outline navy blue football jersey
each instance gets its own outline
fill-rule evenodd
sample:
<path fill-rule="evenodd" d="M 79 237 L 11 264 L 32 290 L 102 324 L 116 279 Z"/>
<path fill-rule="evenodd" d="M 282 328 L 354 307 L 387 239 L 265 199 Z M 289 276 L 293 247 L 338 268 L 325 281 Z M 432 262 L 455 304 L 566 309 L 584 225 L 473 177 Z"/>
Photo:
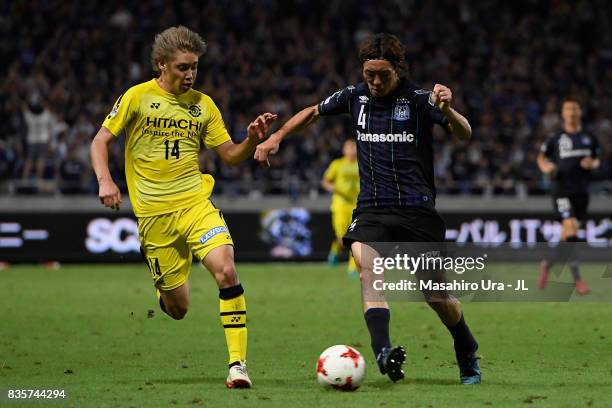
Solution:
<path fill-rule="evenodd" d="M 547 139 L 540 149 L 548 160 L 555 164 L 557 168 L 556 172 L 552 176 L 552 193 L 555 195 L 563 195 L 583 193 L 588 193 L 588 187 L 592 172 L 581 167 L 580 162 L 583 158 L 587 157 L 598 158 L 600 154 L 600 150 L 598 140 L 593 136 L 585 132 L 571 133 L 563 132 Z"/>
<path fill-rule="evenodd" d="M 434 124 L 438 124 L 450 133 L 448 118 L 431 101 L 431 91 L 421 89 L 407 81 L 403 81 L 393 93 L 383 98 L 373 98 L 366 83 L 361 83 L 341 89 L 323 100 L 318 106 L 319 112 L 322 116 L 342 114 L 350 114 L 354 134 L 357 142 L 360 183 L 360 191 L 357 207 L 375 207 L 379 208 L 400 207 L 407 207 L 434 203 L 435 197 L 432 132 Z"/>

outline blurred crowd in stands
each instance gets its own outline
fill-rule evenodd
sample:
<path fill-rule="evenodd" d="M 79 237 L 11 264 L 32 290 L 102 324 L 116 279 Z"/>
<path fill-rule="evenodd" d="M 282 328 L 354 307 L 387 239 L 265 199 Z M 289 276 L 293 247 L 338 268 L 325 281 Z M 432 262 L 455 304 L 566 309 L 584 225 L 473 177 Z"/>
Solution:
<path fill-rule="evenodd" d="M 208 43 L 208 53 L 202 58 L 196 88 L 210 95 L 218 105 L 234 141 L 239 142 L 245 137 L 246 125 L 262 111 L 278 112 L 281 122 L 300 109 L 317 102 L 339 88 L 361 80 L 356 48 L 369 33 L 384 31 L 395 33 L 406 44 L 410 78 L 422 87 L 431 89 L 434 83 L 446 84 L 454 91 L 454 106 L 470 120 L 474 136 L 468 144 L 455 141 L 438 129 L 435 134 L 435 169 L 439 194 L 541 194 L 548 191 L 548 180 L 540 174 L 535 161 L 539 148 L 547 136 L 560 130 L 560 101 L 567 95 L 582 100 L 585 128 L 597 136 L 603 149 L 602 166 L 595 176 L 598 190 L 610 191 L 612 139 L 612 10 L 606 1 L 527 0 L 522 2 L 451 0 L 416 1 L 317 0 L 163 1 L 37 1 L 0 3 L 0 49 L 3 63 L 0 70 L 0 193 L 97 193 L 97 184 L 89 165 L 89 143 L 118 96 L 132 85 L 154 77 L 148 58 L 155 34 L 169 26 L 183 24 L 200 33 Z M 216 191 L 226 194 L 266 194 L 317 195 L 322 173 L 331 160 L 339 156 L 343 139 L 352 136 L 347 117 L 322 120 L 308 131 L 288 139 L 269 169 L 260 168 L 253 160 L 235 168 L 222 165 L 211 150 L 201 152 L 201 169 L 217 178 Z M 112 174 L 124 190 L 123 138 L 111 146 L 110 159 Z"/>

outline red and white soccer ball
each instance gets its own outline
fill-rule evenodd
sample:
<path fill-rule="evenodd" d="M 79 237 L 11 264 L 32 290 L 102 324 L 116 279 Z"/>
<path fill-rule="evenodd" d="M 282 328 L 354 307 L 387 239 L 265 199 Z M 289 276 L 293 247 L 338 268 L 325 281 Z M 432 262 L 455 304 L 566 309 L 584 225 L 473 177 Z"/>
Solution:
<path fill-rule="evenodd" d="M 361 384 L 365 377 L 365 360 L 359 351 L 352 347 L 344 345 L 336 345 L 326 349 L 320 356 L 317 363 L 317 378 L 319 383 L 325 387 L 330 387 L 341 390 L 350 391 L 356 390 Z"/>

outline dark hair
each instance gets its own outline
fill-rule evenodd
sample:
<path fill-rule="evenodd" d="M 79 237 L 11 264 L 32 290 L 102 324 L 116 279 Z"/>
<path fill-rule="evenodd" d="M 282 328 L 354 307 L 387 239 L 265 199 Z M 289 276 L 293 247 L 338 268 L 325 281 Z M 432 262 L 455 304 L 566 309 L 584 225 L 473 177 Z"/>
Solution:
<path fill-rule="evenodd" d="M 580 106 L 582 105 L 580 100 L 578 98 L 571 96 L 567 97 L 565 97 L 561 102 L 561 106 L 562 106 L 566 103 L 575 103 L 579 105 Z"/>
<path fill-rule="evenodd" d="M 404 46 L 400 41 L 398 37 L 394 35 L 386 33 L 378 33 L 371 36 L 364 41 L 360 47 L 359 52 L 359 59 L 362 65 L 367 61 L 377 59 L 389 61 L 400 77 L 406 76 L 407 66 L 405 58 L 406 51 Z"/>

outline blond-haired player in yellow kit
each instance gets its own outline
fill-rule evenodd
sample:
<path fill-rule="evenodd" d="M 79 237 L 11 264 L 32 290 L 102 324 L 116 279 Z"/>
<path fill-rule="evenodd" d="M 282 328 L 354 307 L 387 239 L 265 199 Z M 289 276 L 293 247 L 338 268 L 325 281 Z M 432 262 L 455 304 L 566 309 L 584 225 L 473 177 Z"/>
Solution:
<path fill-rule="evenodd" d="M 181 320 L 188 310 L 189 293 L 188 278 L 194 254 L 211 273 L 219 286 L 220 314 L 225 333 L 229 356 L 229 374 L 225 384 L 230 388 L 247 388 L 251 386 L 245 364 L 247 343 L 246 306 L 243 291 L 235 269 L 233 243 L 220 211 L 209 200 L 214 184 L 213 176 L 200 174 L 198 158 L 202 143 L 209 149 L 214 149 L 226 164 L 237 164 L 252 155 L 258 142 L 263 140 L 270 124 L 277 116 L 266 112 L 248 125 L 246 139 L 240 144 L 232 143 L 219 111 L 210 97 L 193 89 L 196 78 L 199 57 L 205 52 L 206 45 L 199 35 L 183 26 L 167 28 L 155 37 L 151 60 L 154 69 L 160 73 L 159 77 L 132 87 L 119 97 L 90 146 L 92 163 L 98 179 L 100 200 L 107 207 L 118 209 L 121 202 L 120 192 L 111 177 L 108 166 L 108 144 L 125 131 L 125 170 L 130 198 L 138 223 L 140 242 L 156 288 L 162 310 L 174 319 Z"/>
<path fill-rule="evenodd" d="M 356 206 L 360 189 L 359 172 L 357 160 L 357 149 L 355 140 L 348 139 L 344 142 L 343 149 L 343 157 L 333 160 L 323 175 L 322 184 L 323 188 L 332 193 L 331 211 L 332 215 L 332 224 L 336 238 L 332 243 L 329 254 L 328 259 L 329 264 L 334 265 L 337 263 L 337 258 L 343 247 L 342 239 L 351 223 L 352 217 L 352 213 Z M 350 276 L 357 276 L 355 261 L 349 252 L 349 259 L 347 271 Z"/>

